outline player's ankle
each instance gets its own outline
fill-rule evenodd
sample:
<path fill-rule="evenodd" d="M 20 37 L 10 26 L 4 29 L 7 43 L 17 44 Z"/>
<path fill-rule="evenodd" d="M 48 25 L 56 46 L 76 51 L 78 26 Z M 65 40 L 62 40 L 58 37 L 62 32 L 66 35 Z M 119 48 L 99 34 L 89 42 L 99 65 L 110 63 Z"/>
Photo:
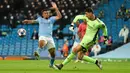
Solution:
<path fill-rule="evenodd" d="M 63 67 L 64 65 L 61 63 L 60 65 Z"/>

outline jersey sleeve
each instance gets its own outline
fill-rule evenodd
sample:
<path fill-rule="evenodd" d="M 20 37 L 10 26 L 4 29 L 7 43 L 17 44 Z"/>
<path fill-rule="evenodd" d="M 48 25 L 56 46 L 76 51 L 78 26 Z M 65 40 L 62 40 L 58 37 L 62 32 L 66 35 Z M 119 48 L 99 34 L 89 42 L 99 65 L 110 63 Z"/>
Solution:
<path fill-rule="evenodd" d="M 103 32 L 103 36 L 108 36 L 108 34 L 106 25 L 102 22 L 100 26 Z"/>
<path fill-rule="evenodd" d="M 39 15 L 38 17 L 35 21 L 35 23 L 38 23 L 39 22 L 41 17 Z"/>
<path fill-rule="evenodd" d="M 50 17 L 51 22 L 54 23 L 55 23 L 56 19 L 56 16 L 51 16 L 53 17 Z"/>
<path fill-rule="evenodd" d="M 97 24 L 99 24 L 99 28 L 101 28 L 103 32 L 103 36 L 108 36 L 107 28 L 104 22 L 97 18 L 97 22 L 98 20 Z"/>
<path fill-rule="evenodd" d="M 84 15 L 78 15 L 74 18 L 73 22 L 75 23 L 80 19 L 86 19 L 88 18 Z"/>
<path fill-rule="evenodd" d="M 35 21 L 36 22 L 40 21 L 39 20 L 38 17 Z"/>

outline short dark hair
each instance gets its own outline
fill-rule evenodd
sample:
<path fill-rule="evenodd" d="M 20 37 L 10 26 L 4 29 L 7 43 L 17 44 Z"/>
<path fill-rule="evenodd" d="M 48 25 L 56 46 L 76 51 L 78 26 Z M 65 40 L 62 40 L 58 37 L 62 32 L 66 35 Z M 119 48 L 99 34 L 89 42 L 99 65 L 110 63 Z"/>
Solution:
<path fill-rule="evenodd" d="M 50 10 L 48 9 L 42 9 L 41 12 L 48 11 Z"/>
<path fill-rule="evenodd" d="M 89 6 L 86 10 L 86 12 L 93 13 L 94 13 L 92 8 L 90 7 Z"/>

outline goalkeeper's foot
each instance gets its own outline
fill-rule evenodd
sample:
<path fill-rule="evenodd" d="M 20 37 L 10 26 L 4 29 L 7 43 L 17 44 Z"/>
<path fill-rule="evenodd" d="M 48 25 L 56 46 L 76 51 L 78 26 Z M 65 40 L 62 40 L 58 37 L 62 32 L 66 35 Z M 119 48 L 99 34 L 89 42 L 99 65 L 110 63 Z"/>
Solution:
<path fill-rule="evenodd" d="M 102 70 L 102 66 L 101 61 L 97 60 L 96 63 L 96 65 L 100 68 L 98 69 Z"/>
<path fill-rule="evenodd" d="M 36 60 L 40 60 L 40 56 L 38 52 L 35 51 L 34 54 Z"/>
<path fill-rule="evenodd" d="M 61 70 L 63 66 L 63 64 L 58 64 L 60 65 L 55 65 L 55 69 Z"/>

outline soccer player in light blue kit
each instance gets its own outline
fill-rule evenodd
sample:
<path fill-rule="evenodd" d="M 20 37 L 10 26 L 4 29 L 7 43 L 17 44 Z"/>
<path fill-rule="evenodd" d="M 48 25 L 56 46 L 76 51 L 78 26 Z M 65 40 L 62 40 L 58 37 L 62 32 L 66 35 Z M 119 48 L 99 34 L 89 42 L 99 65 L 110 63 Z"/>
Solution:
<path fill-rule="evenodd" d="M 69 30 L 70 29 L 71 32 L 72 30 L 74 37 L 75 35 L 75 39 L 73 44 L 72 49 L 77 45 L 80 43 L 80 39 L 78 33 L 78 28 L 79 24 L 76 24 L 76 27 L 74 28 L 75 27 L 71 28 L 70 26 Z"/>
<path fill-rule="evenodd" d="M 48 66 L 53 67 L 54 62 L 55 58 L 55 46 L 54 41 L 52 37 L 52 32 L 53 28 L 52 28 L 55 21 L 61 18 L 62 16 L 60 12 L 57 7 L 57 6 L 54 2 L 50 3 L 52 4 L 52 8 L 55 9 L 57 16 L 51 16 L 50 18 L 48 10 L 44 9 L 43 11 L 42 9 L 42 17 L 39 16 L 36 20 L 25 20 L 22 22 L 26 24 L 39 23 L 39 43 L 38 48 L 34 53 L 34 55 L 38 60 L 40 56 L 39 54 L 41 49 L 45 48 L 44 47 L 48 48 L 48 50 L 50 54 L 51 58 L 50 61 L 50 65 Z"/>

